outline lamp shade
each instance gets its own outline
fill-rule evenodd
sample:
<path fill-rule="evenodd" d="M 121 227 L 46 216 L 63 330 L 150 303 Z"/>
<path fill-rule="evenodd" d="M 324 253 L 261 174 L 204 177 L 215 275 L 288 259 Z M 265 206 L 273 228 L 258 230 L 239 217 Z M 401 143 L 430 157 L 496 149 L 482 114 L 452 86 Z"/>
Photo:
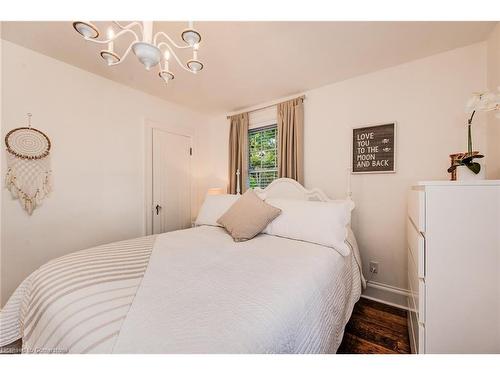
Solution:
<path fill-rule="evenodd" d="M 106 61 L 108 65 L 110 65 L 118 63 L 120 61 L 120 57 L 115 53 L 111 51 L 105 50 L 104 50 L 100 52 L 101 57 Z"/>
<path fill-rule="evenodd" d="M 207 195 L 220 195 L 224 194 L 224 190 L 221 188 L 209 188 L 207 192 Z"/>
<path fill-rule="evenodd" d="M 203 65 L 200 61 L 196 60 L 189 60 L 187 63 L 188 68 L 193 72 L 197 72 L 202 70 L 203 69 Z"/>
<path fill-rule="evenodd" d="M 182 38 L 188 45 L 193 46 L 193 45 L 201 42 L 201 36 L 197 30 L 193 29 L 187 29 L 182 32 L 181 36 Z"/>
<path fill-rule="evenodd" d="M 99 31 L 96 26 L 89 22 L 81 21 L 75 21 L 77 22 L 73 22 L 73 28 L 80 34 L 85 38 L 89 38 L 94 39 L 98 37 L 99 35 Z"/>
<path fill-rule="evenodd" d="M 169 82 L 167 81 L 173 80 L 175 78 L 174 74 L 168 71 L 164 70 L 163 70 L 159 72 L 159 76 L 167 83 Z"/>

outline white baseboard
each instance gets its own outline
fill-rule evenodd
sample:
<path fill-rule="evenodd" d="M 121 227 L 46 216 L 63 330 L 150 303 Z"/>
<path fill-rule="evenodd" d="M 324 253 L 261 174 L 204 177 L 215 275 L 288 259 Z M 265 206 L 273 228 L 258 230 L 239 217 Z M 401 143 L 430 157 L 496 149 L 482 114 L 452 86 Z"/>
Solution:
<path fill-rule="evenodd" d="M 362 292 L 362 297 L 379 302 L 396 307 L 403 309 L 408 310 L 407 299 L 409 295 L 409 291 L 405 289 L 400 288 L 377 282 L 373 281 L 367 281 L 367 288 Z"/>

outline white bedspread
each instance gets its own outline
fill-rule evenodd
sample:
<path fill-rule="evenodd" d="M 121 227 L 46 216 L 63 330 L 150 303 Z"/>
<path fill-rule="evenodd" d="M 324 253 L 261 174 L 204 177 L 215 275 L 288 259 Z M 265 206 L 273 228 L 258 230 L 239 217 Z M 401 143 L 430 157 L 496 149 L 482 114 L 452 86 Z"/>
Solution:
<path fill-rule="evenodd" d="M 351 232 L 348 241 L 352 250 L 350 255 L 344 257 L 334 250 L 323 246 L 261 234 L 251 241 L 235 243 L 221 227 L 200 226 L 196 228 L 110 244 L 74 253 L 47 263 L 23 282 L 0 313 L 0 347 L 22 337 L 24 352 L 33 353 L 324 353 L 334 353 L 339 345 L 354 304 L 359 298 L 363 281 L 359 266 L 359 256 L 355 240 Z"/>
<path fill-rule="evenodd" d="M 343 331 L 361 291 L 361 275 L 354 256 L 343 257 L 333 249 L 309 243 L 286 239 L 262 234 L 250 241 L 235 243 L 222 228 L 204 226 L 193 229 L 169 233 L 157 239 L 149 266 L 113 350 L 120 353 L 335 353 L 342 339 Z"/>

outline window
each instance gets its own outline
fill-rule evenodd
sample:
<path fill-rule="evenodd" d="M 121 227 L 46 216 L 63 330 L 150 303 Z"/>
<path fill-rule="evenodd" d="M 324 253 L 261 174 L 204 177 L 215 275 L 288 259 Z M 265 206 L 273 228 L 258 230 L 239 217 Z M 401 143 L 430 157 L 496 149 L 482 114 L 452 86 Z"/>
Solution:
<path fill-rule="evenodd" d="M 248 138 L 249 144 L 249 160 L 248 183 L 250 188 L 261 187 L 259 188 L 264 188 L 278 177 L 277 162 L 277 127 L 275 123 L 274 125 L 249 130 Z"/>

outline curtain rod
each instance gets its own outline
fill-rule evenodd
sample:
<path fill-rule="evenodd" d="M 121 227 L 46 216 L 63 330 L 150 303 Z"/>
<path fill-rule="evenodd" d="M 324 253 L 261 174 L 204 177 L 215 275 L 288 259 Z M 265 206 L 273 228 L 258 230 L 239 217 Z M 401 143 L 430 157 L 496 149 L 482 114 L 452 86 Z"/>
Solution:
<path fill-rule="evenodd" d="M 233 115 L 234 116 L 247 112 L 252 112 L 256 111 L 261 110 L 272 107 L 285 102 L 296 99 L 301 99 L 303 102 L 305 99 L 305 95 L 302 95 L 300 96 L 286 100 L 277 102 L 276 103 L 265 106 L 252 109 L 248 111 L 245 111 L 231 115 L 227 115 L 226 119 L 230 119 Z"/>

